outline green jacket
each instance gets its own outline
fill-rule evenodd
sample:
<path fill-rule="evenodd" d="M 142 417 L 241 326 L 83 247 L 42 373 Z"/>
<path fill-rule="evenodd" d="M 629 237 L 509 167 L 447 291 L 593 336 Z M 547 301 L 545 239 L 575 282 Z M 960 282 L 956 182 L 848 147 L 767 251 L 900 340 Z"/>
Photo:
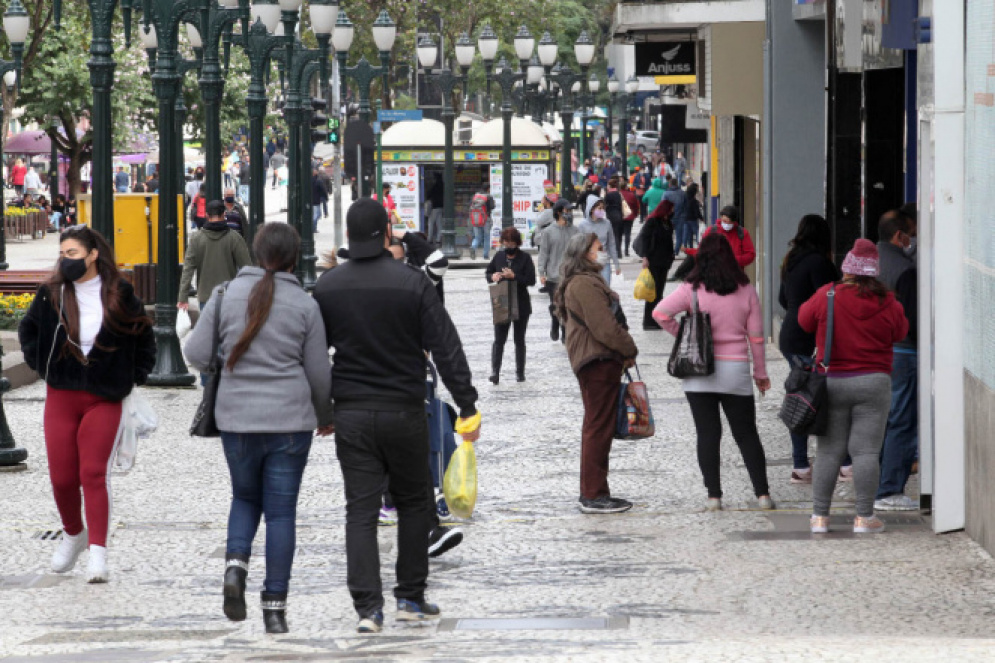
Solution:
<path fill-rule="evenodd" d="M 223 223 L 207 223 L 203 229 L 191 235 L 186 250 L 177 303 L 186 303 L 195 271 L 197 276 L 197 298 L 202 305 L 206 303 L 214 289 L 223 282 L 233 279 L 241 268 L 252 263 L 247 246 L 241 235 L 228 229 Z"/>
<path fill-rule="evenodd" d="M 663 181 L 659 178 L 655 178 L 652 182 L 651 188 L 643 195 L 643 201 L 647 207 L 647 215 L 651 214 L 663 197 L 665 191 Z"/>

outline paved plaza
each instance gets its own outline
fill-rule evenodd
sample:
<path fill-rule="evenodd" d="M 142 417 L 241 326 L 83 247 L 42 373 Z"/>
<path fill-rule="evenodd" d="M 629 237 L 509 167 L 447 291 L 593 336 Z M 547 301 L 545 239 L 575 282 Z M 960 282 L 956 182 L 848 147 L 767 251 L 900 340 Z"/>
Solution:
<path fill-rule="evenodd" d="M 776 513 L 758 511 L 745 469 L 731 438 L 723 440 L 724 512 L 708 514 L 695 454 L 693 423 L 678 382 L 665 374 L 672 338 L 665 333 L 641 331 L 641 304 L 630 297 L 638 265 L 630 260 L 620 292 L 640 350 L 639 365 L 652 397 L 658 433 L 650 440 L 615 442 L 610 479 L 613 494 L 636 502 L 632 512 L 607 516 L 581 515 L 577 509 L 581 402 L 563 346 L 549 341 L 544 295 L 535 295 L 536 314 L 530 327 L 527 383 L 514 382 L 510 344 L 500 387 L 487 382 L 492 331 L 487 290 L 481 270 L 451 271 L 446 278 L 447 305 L 460 331 L 481 396 L 482 438 L 477 445 L 480 487 L 478 506 L 461 546 L 432 562 L 428 597 L 442 608 L 442 621 L 416 626 L 397 625 L 389 597 L 383 634 L 360 637 L 345 582 L 344 497 L 332 438 L 315 440 L 300 499 L 297 554 L 288 608 L 290 635 L 266 636 L 257 600 L 263 574 L 261 530 L 249 576 L 249 620 L 229 623 L 220 610 L 229 480 L 219 441 L 190 438 L 187 433 L 199 390 L 143 390 L 163 418 L 158 432 L 142 444 L 134 471 L 114 478 L 109 585 L 84 583 L 85 556 L 74 573 L 59 577 L 47 571 L 59 523 L 47 474 L 41 423 L 45 387 L 39 383 L 8 393 L 5 410 L 18 443 L 31 451 L 27 472 L 0 474 L 0 661 L 66 661 L 647 661 L 995 661 L 995 562 L 963 533 L 935 536 L 920 514 L 886 515 L 887 533 L 857 536 L 848 531 L 854 497 L 848 484 L 838 488 L 836 532 L 814 538 L 807 532 L 811 487 L 789 485 L 790 441 L 776 415 L 787 366 L 773 348 L 767 349 L 774 390 L 758 403 L 759 428 L 766 450 Z M 385 587 L 392 587 L 396 528 L 379 528 Z M 12 265 L 19 267 L 17 246 L 11 246 Z"/>

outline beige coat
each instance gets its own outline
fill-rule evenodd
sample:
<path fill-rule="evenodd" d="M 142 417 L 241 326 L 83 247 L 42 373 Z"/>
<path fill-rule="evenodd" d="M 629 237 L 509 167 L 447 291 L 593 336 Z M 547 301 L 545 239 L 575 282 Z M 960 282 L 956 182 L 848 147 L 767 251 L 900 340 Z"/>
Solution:
<path fill-rule="evenodd" d="M 568 312 L 565 324 L 567 336 L 566 346 L 571 365 L 576 374 L 593 361 L 612 359 L 619 361 L 635 358 L 638 353 L 636 346 L 628 331 L 617 322 L 612 310 L 613 293 L 598 273 L 586 273 L 571 277 L 564 293 L 564 301 Z"/>

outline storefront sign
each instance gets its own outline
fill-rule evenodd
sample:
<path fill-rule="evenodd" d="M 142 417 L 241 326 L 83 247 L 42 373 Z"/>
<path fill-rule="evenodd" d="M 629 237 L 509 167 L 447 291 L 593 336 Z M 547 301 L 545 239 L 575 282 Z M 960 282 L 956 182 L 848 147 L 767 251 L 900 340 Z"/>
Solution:
<path fill-rule="evenodd" d="M 657 84 L 693 84 L 696 80 L 695 41 L 680 41 L 678 42 L 644 42 L 635 44 L 635 75 L 640 76 L 653 76 Z"/>
<path fill-rule="evenodd" d="M 420 214 L 420 191 L 418 166 L 411 164 L 392 164 L 383 166 L 383 183 L 391 185 L 391 195 L 397 207 L 397 211 L 404 224 L 405 229 L 415 231 L 419 230 Z"/>
<path fill-rule="evenodd" d="M 445 158 L 445 151 L 394 151 L 383 149 L 383 162 L 443 162 Z M 481 162 L 492 162 L 501 161 L 502 155 L 500 151 L 465 151 L 455 150 L 454 155 L 454 161 L 458 163 Z M 536 161 L 545 162 L 551 158 L 549 150 L 534 150 L 530 151 L 512 151 L 511 156 L 513 161 Z"/>
<path fill-rule="evenodd" d="M 548 177 L 548 170 L 546 164 L 512 164 L 512 208 L 515 226 L 521 234 L 525 245 L 529 245 L 529 239 L 537 217 L 541 209 L 541 202 L 546 193 L 545 183 Z M 502 195 L 503 176 L 502 164 L 491 164 L 490 173 L 491 194 L 495 202 L 495 209 L 493 215 L 493 225 L 491 234 L 492 248 L 498 247 L 501 229 Z"/>

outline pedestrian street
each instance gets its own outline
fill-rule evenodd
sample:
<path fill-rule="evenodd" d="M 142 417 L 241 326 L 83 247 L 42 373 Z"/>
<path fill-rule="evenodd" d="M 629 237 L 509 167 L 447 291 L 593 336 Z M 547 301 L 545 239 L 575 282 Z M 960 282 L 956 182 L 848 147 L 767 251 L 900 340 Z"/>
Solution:
<path fill-rule="evenodd" d="M 517 383 L 507 362 L 499 387 L 487 383 L 493 327 L 482 270 L 451 270 L 446 278 L 446 302 L 460 332 L 481 398 L 482 436 L 478 444 L 479 500 L 462 545 L 431 562 L 428 598 L 440 605 L 443 619 L 413 626 L 396 624 L 389 595 L 382 634 L 359 636 L 346 582 L 342 483 L 332 438 L 315 440 L 304 477 L 298 512 L 298 545 L 288 603 L 289 635 L 265 636 L 258 601 L 263 571 L 263 532 L 258 534 L 250 566 L 247 621 L 229 623 L 220 610 L 230 480 L 219 442 L 187 436 L 200 389 L 142 389 L 162 417 L 158 431 L 140 445 L 136 467 L 127 475 L 113 476 L 109 584 L 90 585 L 83 581 L 83 565 L 64 577 L 47 571 L 59 524 L 48 478 L 41 423 L 45 387 L 39 382 L 6 394 L 6 410 L 14 436 L 30 453 L 28 471 L 0 474 L 0 661 L 510 661 L 895 661 L 992 661 L 995 650 L 995 561 L 963 532 L 937 536 L 919 513 L 883 515 L 889 530 L 880 536 L 850 533 L 853 495 L 849 484 L 842 484 L 833 505 L 839 524 L 828 536 L 808 534 L 812 487 L 789 485 L 790 441 L 777 416 L 787 365 L 771 347 L 767 354 L 774 389 L 756 404 L 776 512 L 759 512 L 739 453 L 729 436 L 723 440 L 724 511 L 709 514 L 696 460 L 693 423 L 679 383 L 665 373 L 672 340 L 665 332 L 644 332 L 639 324 L 642 304 L 630 296 L 639 264 L 629 260 L 618 288 L 640 352 L 639 367 L 652 399 L 657 434 L 646 441 L 615 441 L 609 478 L 613 494 L 636 502 L 632 511 L 617 515 L 582 515 L 577 508 L 581 401 L 563 346 L 549 340 L 545 295 L 535 294 L 525 383 Z M 392 587 L 396 528 L 380 527 L 379 538 L 386 592 Z"/>

